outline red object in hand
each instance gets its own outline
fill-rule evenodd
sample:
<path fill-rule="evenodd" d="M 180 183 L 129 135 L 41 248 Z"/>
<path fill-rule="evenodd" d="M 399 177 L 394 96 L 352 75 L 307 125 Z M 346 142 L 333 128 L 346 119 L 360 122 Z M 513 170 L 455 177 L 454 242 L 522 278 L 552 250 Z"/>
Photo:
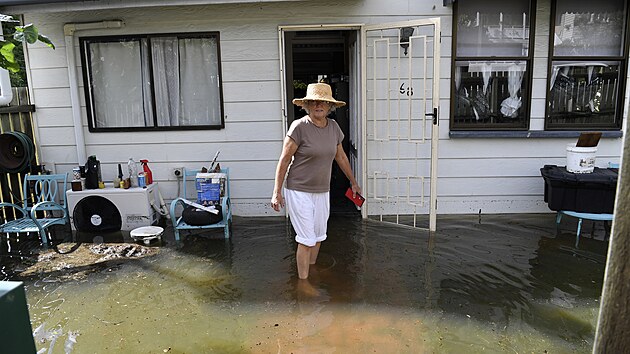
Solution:
<path fill-rule="evenodd" d="M 360 207 L 362 206 L 365 201 L 365 198 L 363 197 L 358 193 L 356 193 L 356 197 L 353 197 L 353 192 L 351 187 L 349 187 L 345 194 L 345 196 L 351 200 L 354 204 Z"/>
<path fill-rule="evenodd" d="M 147 185 L 152 184 L 153 181 L 152 176 L 152 172 L 149 167 L 148 164 L 148 160 L 144 159 L 139 161 L 142 163 L 144 174 L 145 174 L 146 182 Z"/>

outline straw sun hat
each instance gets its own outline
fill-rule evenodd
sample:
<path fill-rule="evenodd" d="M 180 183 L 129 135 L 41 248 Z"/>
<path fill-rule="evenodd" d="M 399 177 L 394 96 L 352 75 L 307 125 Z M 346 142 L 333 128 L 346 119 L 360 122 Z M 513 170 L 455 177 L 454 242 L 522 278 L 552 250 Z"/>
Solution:
<path fill-rule="evenodd" d="M 307 92 L 305 97 L 300 99 L 293 99 L 292 103 L 303 108 L 306 105 L 308 101 L 324 101 L 332 103 L 336 108 L 341 107 L 346 105 L 346 103 L 342 101 L 335 100 L 332 96 L 332 90 L 329 84 L 323 83 L 313 83 L 308 85 Z"/>

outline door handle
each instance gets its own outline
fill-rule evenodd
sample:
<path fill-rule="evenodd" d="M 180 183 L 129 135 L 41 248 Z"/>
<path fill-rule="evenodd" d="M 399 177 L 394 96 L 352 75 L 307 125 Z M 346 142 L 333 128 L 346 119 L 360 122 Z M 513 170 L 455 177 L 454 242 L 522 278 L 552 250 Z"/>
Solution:
<path fill-rule="evenodd" d="M 425 116 L 429 116 L 433 117 L 433 125 L 438 125 L 438 108 L 433 108 L 433 112 L 431 113 L 425 113 Z"/>

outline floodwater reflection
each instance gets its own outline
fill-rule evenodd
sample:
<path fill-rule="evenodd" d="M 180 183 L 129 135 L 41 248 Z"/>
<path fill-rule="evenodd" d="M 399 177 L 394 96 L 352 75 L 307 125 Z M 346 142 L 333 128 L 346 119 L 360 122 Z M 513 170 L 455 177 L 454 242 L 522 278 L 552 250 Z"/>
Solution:
<path fill-rule="evenodd" d="M 177 246 L 168 227 L 161 243 L 153 246 L 160 252 L 138 259 L 109 259 L 79 277 L 60 277 L 66 269 L 25 276 L 19 274 L 35 257 L 34 241 L 3 239 L 0 251 L 4 279 L 25 280 L 32 325 L 37 330 L 37 348 L 63 354 L 69 348 L 78 353 L 147 353 L 348 352 L 422 353 L 443 352 L 591 352 L 602 284 L 607 242 L 583 237 L 578 250 L 573 247 L 574 235 L 570 224 L 562 234 L 556 235 L 554 214 L 537 215 L 467 216 L 440 216 L 436 233 L 347 216 L 334 216 L 330 219 L 328 240 L 322 244 L 320 256 L 307 281 L 297 279 L 295 265 L 295 245 L 289 224 L 284 218 L 235 218 L 233 239 L 224 240 L 220 231 L 188 236 Z M 110 242 L 108 235 L 97 241 L 94 235 L 74 235 L 74 242 Z M 111 236 L 118 241 L 130 241 L 128 234 Z"/>

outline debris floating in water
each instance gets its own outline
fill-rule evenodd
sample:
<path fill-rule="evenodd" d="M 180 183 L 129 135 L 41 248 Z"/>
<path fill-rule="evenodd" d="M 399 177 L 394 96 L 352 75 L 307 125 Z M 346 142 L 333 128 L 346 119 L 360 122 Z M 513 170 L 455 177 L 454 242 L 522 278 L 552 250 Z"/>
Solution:
<path fill-rule="evenodd" d="M 96 244 L 89 247 L 90 251 L 96 254 L 105 255 L 104 260 L 118 258 L 132 258 L 141 257 L 147 255 L 150 251 L 150 249 L 139 245 L 127 244 Z"/>
<path fill-rule="evenodd" d="M 19 274 L 21 277 L 40 276 L 44 274 L 52 275 L 55 280 L 75 280 L 85 277 L 86 275 L 99 269 L 99 264 L 114 259 L 132 259 L 155 255 L 159 252 L 159 248 L 149 247 L 131 243 L 105 243 L 101 244 L 82 244 L 76 248 L 73 252 L 61 254 L 51 250 L 45 251 L 38 256 L 37 262 L 29 262 L 25 260 L 25 269 Z M 69 244 L 62 244 L 57 247 L 61 249 L 71 248 Z"/>

